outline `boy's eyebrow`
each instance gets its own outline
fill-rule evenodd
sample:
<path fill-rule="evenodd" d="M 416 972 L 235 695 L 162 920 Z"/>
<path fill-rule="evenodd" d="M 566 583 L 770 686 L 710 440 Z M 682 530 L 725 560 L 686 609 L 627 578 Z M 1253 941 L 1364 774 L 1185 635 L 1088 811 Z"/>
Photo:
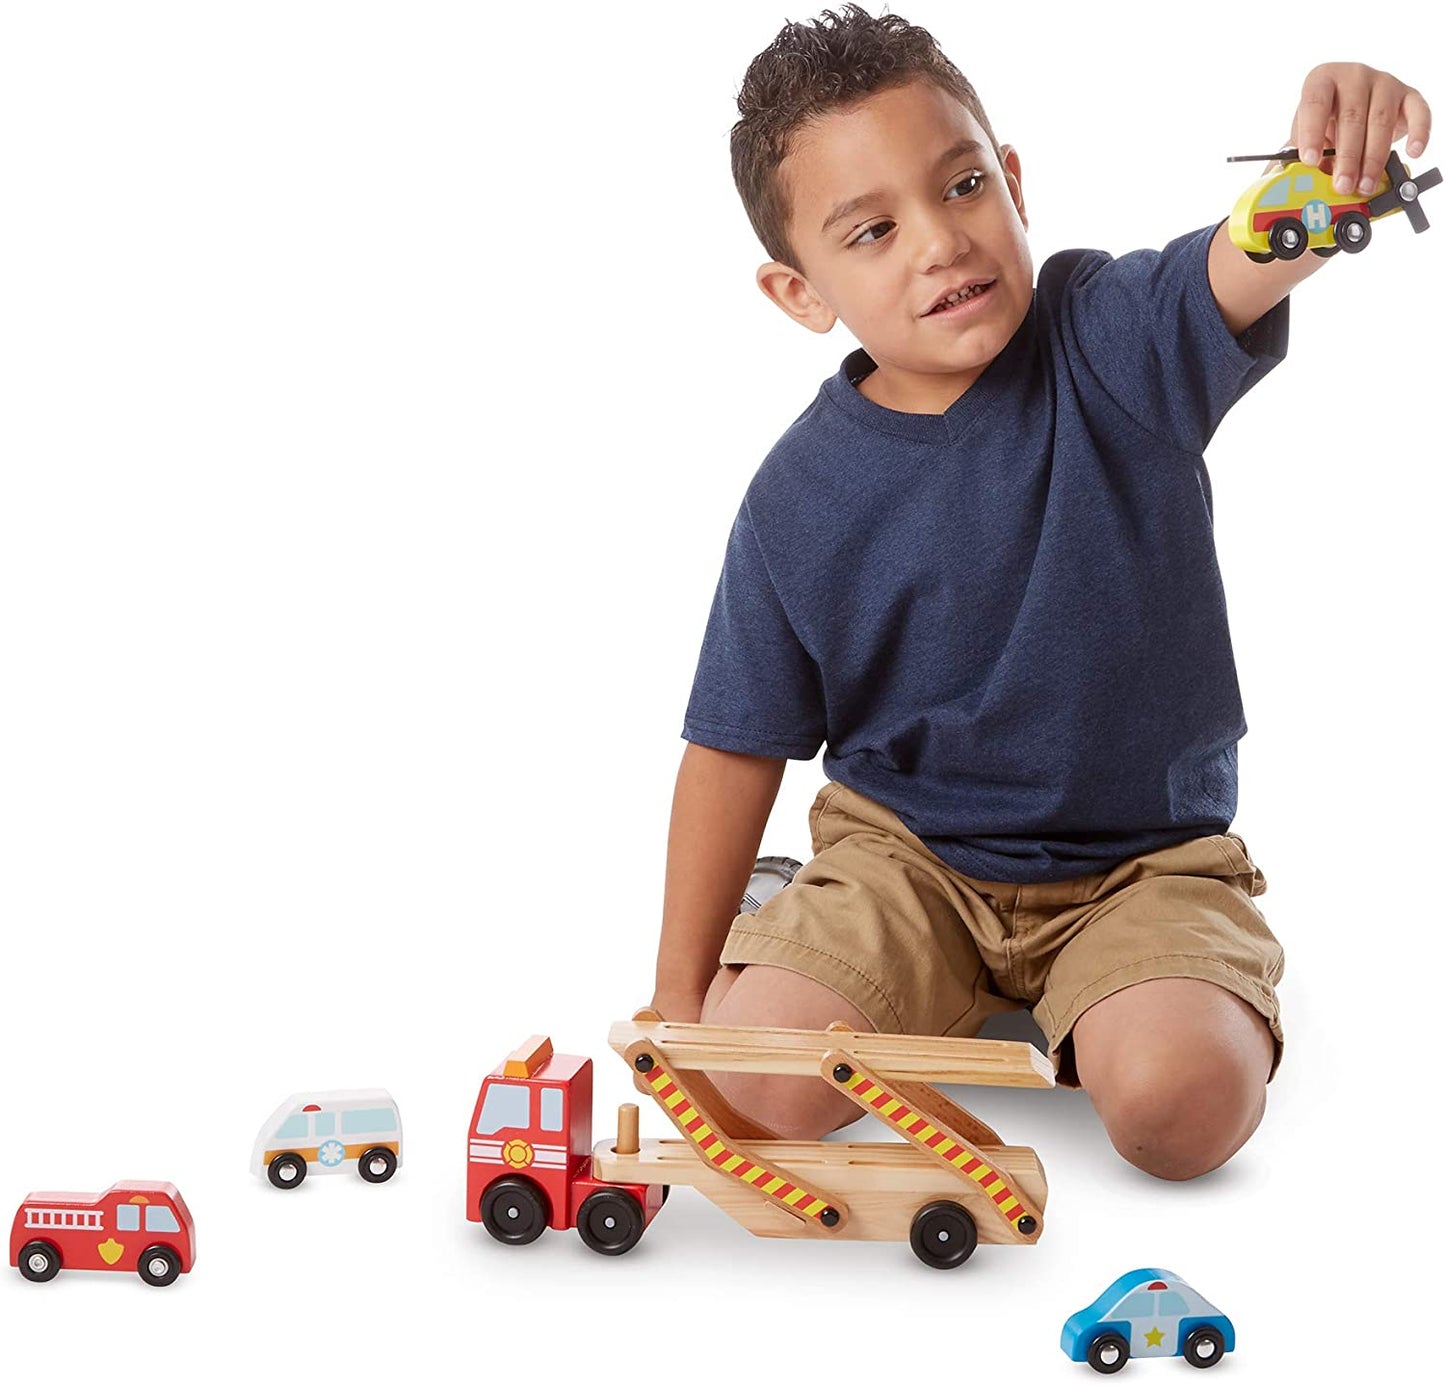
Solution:
<path fill-rule="evenodd" d="M 821 233 L 825 235 L 835 223 L 882 196 L 882 191 L 876 190 L 850 199 L 834 207 L 821 227 Z M 944 165 L 961 156 L 982 152 L 985 147 L 982 142 L 966 137 L 957 142 L 941 154 L 936 165 Z"/>

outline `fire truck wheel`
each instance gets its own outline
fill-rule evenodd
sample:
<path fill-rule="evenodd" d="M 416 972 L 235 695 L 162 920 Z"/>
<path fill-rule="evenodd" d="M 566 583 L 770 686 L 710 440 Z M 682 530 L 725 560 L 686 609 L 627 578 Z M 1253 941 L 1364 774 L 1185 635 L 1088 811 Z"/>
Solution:
<path fill-rule="evenodd" d="M 382 1183 L 391 1178 L 397 1167 L 396 1155 L 390 1150 L 383 1147 L 377 1147 L 363 1153 L 358 1162 L 358 1171 L 362 1179 L 370 1183 Z"/>
<path fill-rule="evenodd" d="M 20 1251 L 17 1262 L 21 1275 L 32 1282 L 46 1282 L 54 1278 L 61 1268 L 61 1258 L 59 1250 L 51 1244 L 37 1240 L 26 1244 Z"/>
<path fill-rule="evenodd" d="M 1271 250 L 1282 260 L 1292 260 L 1298 258 L 1308 247 L 1309 236 L 1303 223 L 1296 218 L 1280 218 L 1269 227 L 1268 240 Z"/>
<path fill-rule="evenodd" d="M 956 1202 L 942 1200 L 923 1206 L 914 1217 L 910 1231 L 910 1244 L 918 1258 L 931 1267 L 941 1269 L 953 1268 L 963 1264 L 977 1247 L 977 1228 L 971 1215 Z"/>
<path fill-rule="evenodd" d="M 547 1207 L 541 1194 L 532 1184 L 522 1178 L 502 1178 L 490 1185 L 484 1193 L 481 1204 L 481 1215 L 484 1226 L 494 1238 L 504 1243 L 518 1245 L 527 1244 L 538 1238 L 546 1227 L 549 1219 Z"/>
<path fill-rule="evenodd" d="M 277 1188 L 288 1189 L 299 1186 L 306 1176 L 307 1167 L 304 1159 L 293 1153 L 282 1153 L 272 1159 L 267 1169 L 268 1180 Z"/>
<path fill-rule="evenodd" d="M 634 1196 L 624 1191 L 598 1190 L 584 1200 L 577 1217 L 577 1230 L 585 1245 L 600 1254 L 620 1255 L 634 1247 L 641 1238 L 645 1224 L 644 1212 Z"/>
<path fill-rule="evenodd" d="M 180 1274 L 180 1258 L 167 1246 L 154 1246 L 144 1250 L 139 1258 L 138 1269 L 141 1278 L 149 1285 L 160 1287 L 173 1283 Z"/>
<path fill-rule="evenodd" d="M 1088 1363 L 1096 1372 L 1108 1374 L 1115 1373 L 1123 1369 L 1129 1358 L 1129 1346 L 1127 1340 L 1116 1332 L 1106 1332 L 1093 1340 L 1088 1347 L 1087 1358 Z"/>
<path fill-rule="evenodd" d="M 1215 1365 L 1224 1356 L 1225 1348 L 1223 1336 L 1215 1327 L 1205 1325 L 1196 1329 L 1186 1338 L 1182 1353 L 1189 1364 L 1194 1367 L 1205 1368 Z"/>

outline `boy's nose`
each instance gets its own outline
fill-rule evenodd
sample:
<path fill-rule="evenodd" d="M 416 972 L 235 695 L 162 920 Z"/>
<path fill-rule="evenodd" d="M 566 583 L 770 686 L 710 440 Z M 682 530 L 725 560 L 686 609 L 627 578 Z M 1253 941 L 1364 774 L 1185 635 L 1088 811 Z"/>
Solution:
<path fill-rule="evenodd" d="M 917 250 L 918 267 L 924 271 L 951 265 L 966 255 L 971 249 L 971 239 L 957 221 L 944 216 L 930 216 L 920 223 Z"/>

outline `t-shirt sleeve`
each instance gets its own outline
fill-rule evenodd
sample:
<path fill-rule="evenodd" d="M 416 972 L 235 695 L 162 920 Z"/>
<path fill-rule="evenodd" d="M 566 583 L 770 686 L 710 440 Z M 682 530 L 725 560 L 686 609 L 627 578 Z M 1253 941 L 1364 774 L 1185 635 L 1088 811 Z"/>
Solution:
<path fill-rule="evenodd" d="M 1080 272 L 1073 282 L 1068 316 L 1085 366 L 1116 404 L 1145 429 L 1191 452 L 1202 452 L 1228 409 L 1285 356 L 1288 342 L 1289 298 L 1282 300 L 1236 338 L 1228 331 L 1208 282 L 1208 257 L 1217 224 L 1172 240 L 1161 250 L 1139 250 L 1115 258 L 1103 258 Z"/>
<path fill-rule="evenodd" d="M 825 726 L 821 678 L 817 665 L 804 648 L 789 621 L 771 577 L 745 500 L 734 523 L 702 646 L 682 734 L 685 739 L 717 749 L 773 757 L 811 759 L 824 742 Z"/>

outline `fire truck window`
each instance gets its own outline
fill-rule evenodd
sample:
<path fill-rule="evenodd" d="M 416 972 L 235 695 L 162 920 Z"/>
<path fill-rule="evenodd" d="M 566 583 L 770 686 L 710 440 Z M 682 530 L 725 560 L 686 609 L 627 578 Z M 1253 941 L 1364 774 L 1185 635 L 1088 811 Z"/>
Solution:
<path fill-rule="evenodd" d="M 131 1204 L 123 1204 L 117 1208 L 116 1221 L 116 1229 L 123 1232 L 139 1230 L 140 1225 L 140 1206 Z"/>
<path fill-rule="evenodd" d="M 370 1134 L 395 1132 L 397 1126 L 396 1117 L 392 1110 L 385 1108 L 344 1111 L 341 1114 L 341 1127 L 343 1134 Z"/>
<path fill-rule="evenodd" d="M 1285 177 L 1280 179 L 1259 198 L 1258 207 L 1263 208 L 1284 205 L 1287 200 L 1290 186 L 1290 177 Z"/>
<path fill-rule="evenodd" d="M 287 1118 L 278 1129 L 276 1138 L 283 1139 L 304 1139 L 307 1135 L 307 1118 L 305 1113 L 297 1113 Z"/>
<path fill-rule="evenodd" d="M 502 1083 L 493 1083 L 488 1089 L 476 1130 L 477 1135 L 491 1134 L 504 1129 L 526 1129 L 530 1127 L 530 1088 Z"/>
<path fill-rule="evenodd" d="M 336 1118 L 334 1112 L 318 1112 L 313 1114 L 313 1134 L 319 1138 L 333 1135 L 335 1131 L 335 1124 Z"/>
<path fill-rule="evenodd" d="M 149 1232 L 179 1232 L 180 1228 L 178 1220 L 169 1207 L 159 1205 L 145 1207 L 145 1229 Z"/>
<path fill-rule="evenodd" d="M 560 1131 L 563 1127 L 563 1095 L 561 1089 L 545 1088 L 540 1092 L 541 1128 L 545 1131 Z"/>

